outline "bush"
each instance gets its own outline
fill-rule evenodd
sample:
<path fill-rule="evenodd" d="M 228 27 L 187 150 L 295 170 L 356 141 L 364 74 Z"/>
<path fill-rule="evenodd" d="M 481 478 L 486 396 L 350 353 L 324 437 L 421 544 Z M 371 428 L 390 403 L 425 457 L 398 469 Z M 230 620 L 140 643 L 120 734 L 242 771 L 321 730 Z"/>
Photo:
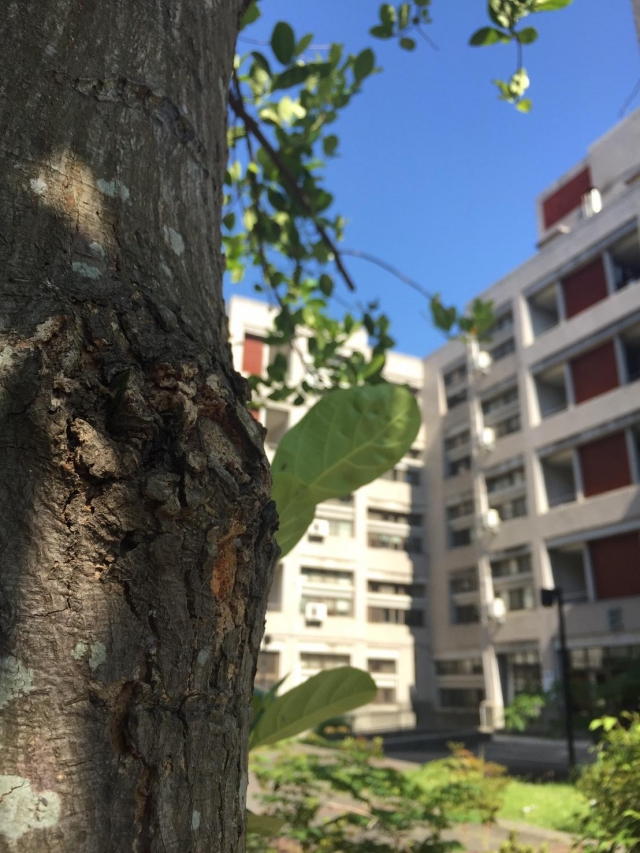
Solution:
<path fill-rule="evenodd" d="M 411 850 L 415 853 L 440 853 L 460 846 L 457 842 L 445 841 L 441 834 L 452 825 L 452 815 L 472 811 L 482 814 L 487 821 L 493 820 L 500 807 L 499 791 L 505 786 L 504 768 L 483 761 L 457 746 L 440 782 L 423 786 L 418 776 L 383 765 L 382 741 L 348 738 L 331 750 L 301 752 L 299 746 L 280 752 L 252 756 L 252 768 L 263 790 L 261 800 L 267 814 L 286 822 L 276 846 L 266 846 L 264 838 L 249 836 L 249 850 L 265 852 L 284 849 L 285 838 L 293 846 L 286 849 L 310 853 L 392 853 L 399 850 Z"/>
<path fill-rule="evenodd" d="M 545 697 L 537 694 L 519 694 L 514 699 L 512 703 L 504 708 L 505 725 L 507 729 L 524 732 L 530 723 L 540 718 L 543 709 L 546 703 Z"/>
<path fill-rule="evenodd" d="M 593 721 L 591 728 L 596 731 L 602 730 L 602 737 L 596 748 L 597 759 L 594 765 L 583 768 L 576 786 L 589 800 L 592 807 L 589 817 L 584 823 L 582 835 L 587 848 L 603 853 L 622 849 L 629 853 L 640 853 L 640 713 L 625 712 L 620 719 L 606 717 Z"/>

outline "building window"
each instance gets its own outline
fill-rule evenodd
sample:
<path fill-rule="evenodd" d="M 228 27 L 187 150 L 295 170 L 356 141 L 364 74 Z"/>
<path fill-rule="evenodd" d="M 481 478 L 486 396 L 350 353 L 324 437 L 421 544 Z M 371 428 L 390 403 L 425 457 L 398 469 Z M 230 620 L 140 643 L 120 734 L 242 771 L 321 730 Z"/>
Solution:
<path fill-rule="evenodd" d="M 466 380 L 467 372 L 466 363 L 464 363 L 450 370 L 443 375 L 443 379 L 445 387 L 446 388 Z"/>
<path fill-rule="evenodd" d="M 546 198 L 542 204 L 542 209 L 545 229 L 549 228 L 568 214 L 581 206 L 582 198 L 593 187 L 589 167 L 581 171 Z"/>
<path fill-rule="evenodd" d="M 603 256 L 599 257 L 564 278 L 562 282 L 566 318 L 569 319 L 574 316 L 606 298 L 608 293 Z"/>
<path fill-rule="evenodd" d="M 640 596 L 640 534 L 637 530 L 629 533 L 592 540 L 589 544 L 589 552 L 597 598 L 601 600 L 621 597 Z"/>
<path fill-rule="evenodd" d="M 396 512 L 387 510 L 373 509 L 368 509 L 368 518 L 371 520 L 405 524 L 414 527 L 421 527 L 423 519 L 421 515 L 416 513 L 410 513 Z"/>
<path fill-rule="evenodd" d="M 451 548 L 455 548 L 467 546 L 471 544 L 473 540 L 472 528 L 465 528 L 460 530 L 451 530 L 449 538 Z"/>
<path fill-rule="evenodd" d="M 532 571 L 530 554 L 523 554 L 515 557 L 505 558 L 491 561 L 491 571 L 493 578 L 499 578 L 516 576 L 522 574 L 528 574 Z"/>
<path fill-rule="evenodd" d="M 465 456 L 455 461 L 449 461 L 447 468 L 447 476 L 451 478 L 471 469 L 471 456 Z"/>
<path fill-rule="evenodd" d="M 259 651 L 255 681 L 255 686 L 262 690 L 269 690 L 279 681 L 280 663 L 280 656 L 279 652 L 271 651 Z"/>
<path fill-rule="evenodd" d="M 493 337 L 501 332 L 505 331 L 512 328 L 514 323 L 513 318 L 513 314 L 511 310 L 509 310 L 499 315 L 489 333 L 490 336 Z"/>
<path fill-rule="evenodd" d="M 436 661 L 436 674 L 440 676 L 457 675 L 470 675 L 483 674 L 482 658 L 478 657 L 472 658 L 464 658 L 448 660 L 440 660 Z"/>
<path fill-rule="evenodd" d="M 264 359 L 265 343 L 264 339 L 256 335 L 249 334 L 245 334 L 243 349 L 243 355 L 242 368 L 244 372 L 256 375 L 261 375 L 263 371 L 263 363 Z"/>
<path fill-rule="evenodd" d="M 466 388 L 454 394 L 447 397 L 447 407 L 449 411 L 460 405 L 465 402 L 468 398 L 468 393 Z"/>
<path fill-rule="evenodd" d="M 452 609 L 452 624 L 456 625 L 471 624 L 478 623 L 480 620 L 480 616 L 479 605 L 475 603 L 471 604 L 458 604 L 454 603 Z"/>
<path fill-rule="evenodd" d="M 496 362 L 515 352 L 515 341 L 512 337 L 491 349 L 490 353 L 493 361 Z"/>
<path fill-rule="evenodd" d="M 327 617 L 334 617 L 353 618 L 353 597 L 335 597 L 304 594 L 300 600 L 300 609 L 301 613 L 305 613 L 307 604 L 322 604 L 327 607 Z"/>
<path fill-rule="evenodd" d="M 589 497 L 627 486 L 632 483 L 631 470 L 625 433 L 622 432 L 607 436 L 579 447 L 578 451 L 583 481 L 584 496 Z"/>
<path fill-rule="evenodd" d="M 496 591 L 496 597 L 501 598 L 504 602 L 507 612 L 512 612 L 524 610 L 530 610 L 535 608 L 535 595 L 533 586 L 528 585 L 521 587 L 500 591 Z"/>
<path fill-rule="evenodd" d="M 387 608 L 372 606 L 368 606 L 368 622 L 373 623 L 378 623 L 406 625 L 413 627 L 422 627 L 424 624 L 424 612 L 421 610 L 404 610 L 396 608 Z"/>
<path fill-rule="evenodd" d="M 527 515 L 527 506 L 526 497 L 523 496 L 498 504 L 491 503 L 491 508 L 497 509 L 498 512 L 502 521 L 507 521 L 515 518 L 522 517 Z"/>
<path fill-rule="evenodd" d="M 404 537 L 400 535 L 377 532 L 368 532 L 368 547 L 400 551 L 404 551 L 408 553 L 422 553 L 422 540 L 417 537 Z"/>
<path fill-rule="evenodd" d="M 515 386 L 482 401 L 482 408 L 484 415 L 500 410 L 517 402 L 519 398 L 518 386 Z"/>
<path fill-rule="evenodd" d="M 304 583 L 308 583 L 337 586 L 353 588 L 353 572 L 333 570 L 310 567 L 301 567 L 301 574 Z"/>
<path fill-rule="evenodd" d="M 424 584 L 409 584 L 375 581 L 368 580 L 368 591 L 372 593 L 390 595 L 404 595 L 414 597 L 424 597 L 425 593 L 425 588 Z"/>
<path fill-rule="evenodd" d="M 302 670 L 320 670 L 322 671 L 329 670 L 343 666 L 349 666 L 351 661 L 350 656 L 345 654 L 338 654 L 311 652 L 301 652 L 300 656 L 301 666 Z"/>
<path fill-rule="evenodd" d="M 457 572 L 451 575 L 449 582 L 450 593 L 454 595 L 459 593 L 476 592 L 479 588 L 478 570 L 474 567 Z"/>
<path fill-rule="evenodd" d="M 497 438 L 519 431 L 521 428 L 521 419 L 519 413 L 499 422 L 494 425 L 495 434 Z"/>
<path fill-rule="evenodd" d="M 343 520 L 329 519 L 329 535 L 344 538 L 352 538 L 354 535 L 354 525 L 352 520 Z"/>
<path fill-rule="evenodd" d="M 607 342 L 571 360 L 570 365 L 576 405 L 617 388 L 620 384 L 616 355 L 613 340 Z"/>
<path fill-rule="evenodd" d="M 281 410 L 266 408 L 265 426 L 267 431 L 265 442 L 271 445 L 277 445 L 287 430 L 289 425 L 289 413 Z"/>
<path fill-rule="evenodd" d="M 470 440 L 470 431 L 466 429 L 444 438 L 444 446 L 445 452 L 450 451 L 456 448 L 469 444 Z"/>
<path fill-rule="evenodd" d="M 397 674 L 397 661 L 393 659 L 370 658 L 368 661 L 368 670 L 370 673 L 383 674 Z"/>
<path fill-rule="evenodd" d="M 484 690 L 475 688 L 442 688 L 439 690 L 440 700 L 440 705 L 442 708 L 463 709 L 470 709 L 477 710 L 481 702 L 484 701 Z"/>
<path fill-rule="evenodd" d="M 376 696 L 373 701 L 373 704 L 396 704 L 396 687 L 379 687 L 377 691 Z"/>
<path fill-rule="evenodd" d="M 475 506 L 473 498 L 466 498 L 466 499 L 455 504 L 448 505 L 446 511 L 447 515 L 447 519 L 452 520 L 474 514 Z"/>
<path fill-rule="evenodd" d="M 511 488 L 525 483 L 525 471 L 523 467 L 515 468 L 505 473 L 493 476 L 486 476 L 486 487 L 489 494 Z"/>

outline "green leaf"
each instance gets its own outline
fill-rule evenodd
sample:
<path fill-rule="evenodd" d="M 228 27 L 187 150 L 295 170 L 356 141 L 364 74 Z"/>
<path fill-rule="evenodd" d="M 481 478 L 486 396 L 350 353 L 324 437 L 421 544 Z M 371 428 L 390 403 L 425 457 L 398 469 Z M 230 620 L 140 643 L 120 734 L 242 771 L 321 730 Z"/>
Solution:
<path fill-rule="evenodd" d="M 280 526 L 277 537 L 283 556 L 291 550 L 304 534 L 314 515 L 315 507 L 319 502 L 355 491 L 393 467 L 410 447 L 420 427 L 421 417 L 416 401 L 405 388 L 386 383 L 376 385 L 334 390 L 318 401 L 302 419 L 286 433 L 279 445 L 272 465 L 273 485 L 272 495 L 280 517 Z M 344 322 L 347 327 L 348 314 Z"/>
<path fill-rule="evenodd" d="M 309 33 L 302 37 L 298 42 L 295 48 L 295 54 L 298 55 L 302 54 L 308 48 L 311 43 L 313 39 L 313 34 Z"/>
<path fill-rule="evenodd" d="M 369 29 L 370 34 L 375 37 L 381 39 L 390 39 L 393 35 L 393 30 L 391 25 L 378 25 L 373 27 Z"/>
<path fill-rule="evenodd" d="M 295 50 L 295 39 L 294 32 L 290 25 L 285 22 L 278 22 L 275 26 L 271 38 L 271 47 L 277 59 L 284 65 L 288 64 L 294 56 Z"/>
<path fill-rule="evenodd" d="M 369 47 L 360 53 L 354 60 L 354 74 L 357 81 L 360 81 L 370 74 L 373 70 L 375 65 L 375 54 Z"/>
<path fill-rule="evenodd" d="M 536 41 L 538 37 L 538 32 L 535 27 L 527 27 L 515 33 L 515 35 L 517 40 L 520 44 L 527 45 L 532 43 Z"/>
<path fill-rule="evenodd" d="M 247 832 L 269 837 L 278 834 L 286 822 L 282 819 L 267 815 L 257 815 L 247 810 Z"/>
<path fill-rule="evenodd" d="M 457 319 L 457 311 L 455 307 L 445 308 L 442 303 L 439 296 L 437 295 L 432 298 L 430 305 L 433 321 L 435 326 L 442 331 L 449 333 Z"/>
<path fill-rule="evenodd" d="M 400 29 L 403 30 L 409 25 L 411 7 L 409 3 L 403 3 L 399 8 L 399 14 L 398 21 Z"/>
<path fill-rule="evenodd" d="M 515 106 L 520 112 L 527 113 L 531 112 L 532 106 L 532 101 L 528 98 L 524 98 L 517 102 Z"/>
<path fill-rule="evenodd" d="M 401 48 L 406 50 L 413 51 L 416 47 L 416 41 L 412 38 L 406 37 L 402 37 L 399 42 Z"/>
<path fill-rule="evenodd" d="M 241 20 L 239 29 L 242 30 L 246 27 L 253 23 L 260 17 L 261 13 L 258 8 L 257 4 L 254 0 L 249 6 L 246 11 Z"/>
<path fill-rule="evenodd" d="M 536 4 L 533 11 L 535 12 L 552 11 L 556 11 L 564 8 L 570 5 L 574 0 L 537 0 Z"/>
<path fill-rule="evenodd" d="M 396 11 L 393 5 L 389 4 L 383 4 L 380 6 L 379 13 L 380 19 L 382 23 L 387 25 L 395 23 L 396 19 Z"/>
<path fill-rule="evenodd" d="M 334 155 L 339 142 L 338 136 L 334 135 L 329 135 L 324 138 L 322 142 L 324 154 L 328 156 L 332 156 Z"/>
<path fill-rule="evenodd" d="M 376 684 L 368 673 L 351 667 L 340 667 L 335 669 L 321 672 L 274 700 L 265 710 L 258 724 L 251 734 L 250 749 L 269 744 L 294 736 L 314 727 L 332 717 L 340 715 L 373 701 L 377 692 Z"/>
<path fill-rule="evenodd" d="M 511 35 L 493 27 L 483 27 L 475 32 L 471 37 L 468 43 L 473 46 L 486 46 L 495 44 L 499 42 L 509 42 L 511 39 Z"/>

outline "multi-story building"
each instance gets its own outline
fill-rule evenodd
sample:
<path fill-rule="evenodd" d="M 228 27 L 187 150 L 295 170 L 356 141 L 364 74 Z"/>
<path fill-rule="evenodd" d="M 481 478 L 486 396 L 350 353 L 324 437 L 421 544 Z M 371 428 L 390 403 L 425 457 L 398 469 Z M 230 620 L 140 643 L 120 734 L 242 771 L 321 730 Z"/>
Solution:
<path fill-rule="evenodd" d="M 266 631 L 256 677 L 257 686 L 268 687 L 286 675 L 285 688 L 294 686 L 319 671 L 347 664 L 369 671 L 379 687 L 375 703 L 356 712 L 354 724 L 359 731 L 412 726 L 426 703 L 427 688 L 426 567 L 423 536 L 424 501 L 422 457 L 425 438 L 422 429 L 412 449 L 392 471 L 355 493 L 320 505 L 307 535 L 278 565 L 268 604 Z M 234 296 L 229 303 L 229 325 L 235 365 L 244 375 L 263 373 L 278 353 L 287 356 L 289 383 L 298 383 L 307 371 L 307 338 L 302 334 L 288 350 L 268 346 L 264 338 L 273 325 L 273 310 L 264 303 Z M 306 413 L 307 407 L 269 401 L 255 414 L 266 429 L 265 445 L 271 459 L 282 435 Z M 388 380 L 410 386 L 419 398 L 422 385 L 422 360 L 391 352 L 384 374 Z M 368 346 L 365 332 L 355 334 L 349 345 L 364 352 Z"/>
<path fill-rule="evenodd" d="M 537 198 L 539 251 L 528 261 L 480 296 L 493 301 L 496 319 L 492 340 L 483 347 L 491 354 L 491 366 L 477 371 L 463 343 L 451 342 L 424 360 L 423 407 L 426 428 L 427 522 L 430 638 L 434 664 L 434 723 L 477 719 L 479 703 L 499 721 L 501 702 L 509 703 L 516 693 L 546 688 L 558 677 L 557 612 L 540 606 L 540 589 L 559 587 L 565 592 L 569 652 L 574 676 L 597 682 L 624 667 L 630 657 L 640 654 L 640 288 L 640 109 L 595 143 L 587 157 Z"/>

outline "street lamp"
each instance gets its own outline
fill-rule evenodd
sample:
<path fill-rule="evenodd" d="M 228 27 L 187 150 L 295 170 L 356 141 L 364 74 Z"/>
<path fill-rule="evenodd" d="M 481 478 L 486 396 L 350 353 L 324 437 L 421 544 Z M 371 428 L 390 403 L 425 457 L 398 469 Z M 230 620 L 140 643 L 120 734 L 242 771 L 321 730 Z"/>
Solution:
<path fill-rule="evenodd" d="M 551 589 L 541 589 L 541 603 L 543 607 L 550 608 L 556 601 L 558 606 L 560 651 L 562 667 L 563 693 L 565 712 L 565 722 L 568 751 L 569 768 L 572 769 L 575 765 L 575 756 L 572 711 L 572 699 L 569 656 L 567 647 L 563 595 L 561 587 Z"/>

